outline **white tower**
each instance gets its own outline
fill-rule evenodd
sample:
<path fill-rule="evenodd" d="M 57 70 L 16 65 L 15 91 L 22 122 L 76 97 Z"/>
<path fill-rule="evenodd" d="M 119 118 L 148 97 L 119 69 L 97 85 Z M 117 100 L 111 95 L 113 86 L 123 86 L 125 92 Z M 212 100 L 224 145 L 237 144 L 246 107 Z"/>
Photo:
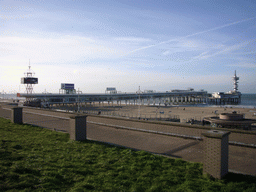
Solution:
<path fill-rule="evenodd" d="M 232 79 L 233 79 L 234 83 L 233 81 L 234 89 L 232 90 L 236 93 L 238 90 L 238 83 L 239 77 L 237 77 L 236 73 L 236 69 L 235 72 L 235 73 Z"/>

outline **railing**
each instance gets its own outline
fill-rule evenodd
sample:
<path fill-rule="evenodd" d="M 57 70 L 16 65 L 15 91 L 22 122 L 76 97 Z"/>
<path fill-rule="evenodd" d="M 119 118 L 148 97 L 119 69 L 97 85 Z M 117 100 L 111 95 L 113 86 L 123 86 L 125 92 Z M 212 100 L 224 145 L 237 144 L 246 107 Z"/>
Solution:
<path fill-rule="evenodd" d="M 112 111 L 108 111 L 90 110 L 84 110 L 79 112 L 82 112 L 80 113 L 88 114 L 101 115 L 117 117 L 121 117 L 130 119 L 134 119 L 151 120 L 158 120 L 165 121 L 180 122 L 180 118 L 179 115 L 162 114 L 160 113 L 154 115 L 150 114 L 137 115 L 139 114 L 137 113 L 128 113 Z"/>

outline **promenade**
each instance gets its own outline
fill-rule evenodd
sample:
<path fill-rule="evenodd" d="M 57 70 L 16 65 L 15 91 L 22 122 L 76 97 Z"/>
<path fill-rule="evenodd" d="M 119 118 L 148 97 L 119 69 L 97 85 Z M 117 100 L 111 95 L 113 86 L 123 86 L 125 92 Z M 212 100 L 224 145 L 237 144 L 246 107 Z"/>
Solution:
<path fill-rule="evenodd" d="M 126 120 L 124 119 L 109 118 L 98 116 L 87 116 L 87 139 L 104 142 L 135 149 L 138 150 L 143 150 L 154 153 L 168 156 L 174 158 L 181 158 L 188 161 L 197 162 L 203 162 L 203 142 L 196 139 L 188 139 L 180 137 L 169 136 L 160 134 L 143 132 L 143 131 L 130 130 L 119 128 L 122 126 L 152 131 L 156 131 L 170 133 L 188 135 L 202 138 L 201 133 L 207 131 L 206 129 L 184 127 L 158 123 Z M 69 126 L 69 118 L 71 114 L 47 110 L 42 110 L 27 108 L 23 108 L 23 123 L 32 124 L 38 126 L 58 131 L 68 132 Z M 229 171 L 253 175 L 256 175 L 256 148 L 242 147 L 241 146 L 229 145 Z M 242 142 L 250 144 L 256 144 L 256 135 L 252 135 L 236 133 L 231 133 L 229 141 L 233 141 Z M 0 117 L 10 118 L 11 112 L 10 108 L 13 106 L 3 105 L 0 109 Z"/>

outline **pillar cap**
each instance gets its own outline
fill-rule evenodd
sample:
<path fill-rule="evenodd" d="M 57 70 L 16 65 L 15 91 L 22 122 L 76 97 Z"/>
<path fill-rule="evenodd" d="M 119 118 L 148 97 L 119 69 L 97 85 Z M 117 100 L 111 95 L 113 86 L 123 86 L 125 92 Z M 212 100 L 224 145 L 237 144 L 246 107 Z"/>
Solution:
<path fill-rule="evenodd" d="M 221 139 L 222 138 L 229 135 L 231 132 L 226 131 L 214 130 L 210 130 L 204 133 L 201 134 L 206 137 L 217 138 Z"/>
<path fill-rule="evenodd" d="M 72 115 L 71 114 L 70 119 L 86 118 L 88 116 L 86 115 Z"/>

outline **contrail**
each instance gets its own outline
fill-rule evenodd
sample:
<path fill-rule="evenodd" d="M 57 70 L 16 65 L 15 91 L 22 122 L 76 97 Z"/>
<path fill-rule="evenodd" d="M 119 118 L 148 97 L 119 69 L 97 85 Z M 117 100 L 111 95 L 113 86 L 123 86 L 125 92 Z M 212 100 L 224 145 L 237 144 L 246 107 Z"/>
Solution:
<path fill-rule="evenodd" d="M 256 17 L 252 17 L 250 18 L 246 18 L 248 19 L 241 20 L 227 24 L 217 27 L 203 31 L 192 34 L 182 37 L 172 39 L 165 41 L 155 44 L 143 47 L 133 50 L 130 52 L 122 56 L 125 56 L 138 51 L 146 49 L 160 45 L 166 43 L 170 42 L 175 41 L 189 37 L 195 36 L 201 34 L 207 33 L 208 32 L 213 31 L 224 28 L 230 26 L 238 24 L 244 22 L 251 20 L 256 18 Z"/>

